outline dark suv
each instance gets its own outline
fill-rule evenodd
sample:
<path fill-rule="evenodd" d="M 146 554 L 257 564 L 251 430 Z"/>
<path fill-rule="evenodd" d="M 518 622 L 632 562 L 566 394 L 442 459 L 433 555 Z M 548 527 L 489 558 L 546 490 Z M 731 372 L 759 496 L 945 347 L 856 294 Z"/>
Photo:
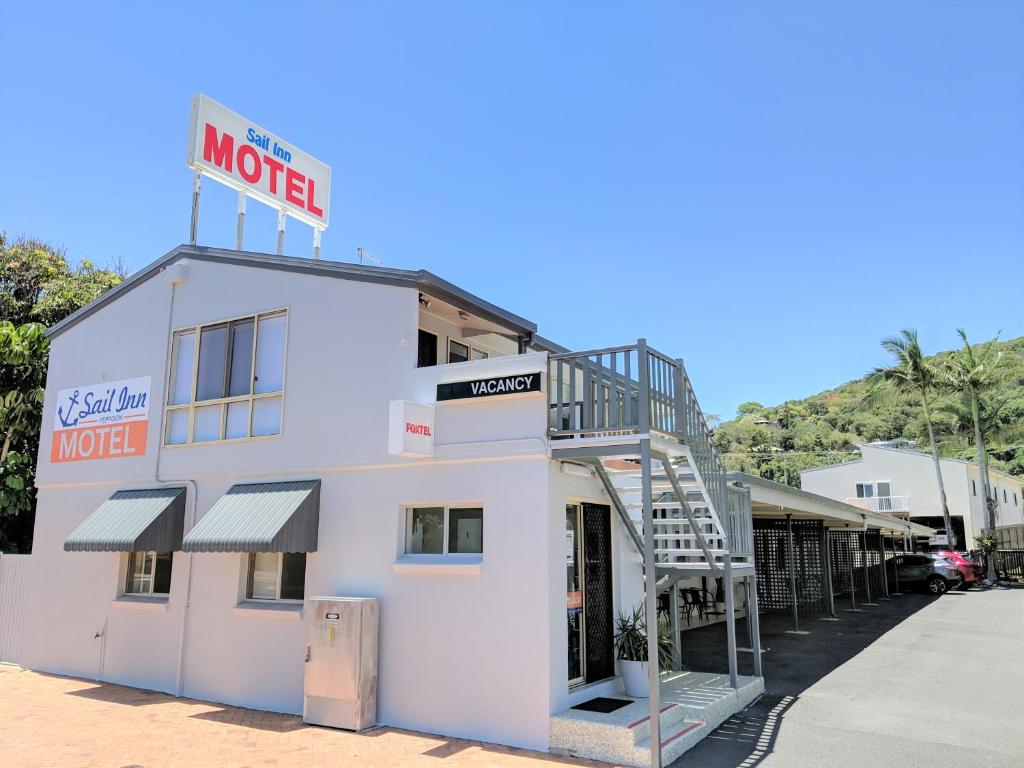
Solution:
<path fill-rule="evenodd" d="M 940 595 L 960 585 L 962 577 L 956 565 L 949 562 L 943 558 L 925 554 L 905 554 L 896 556 L 893 560 L 894 566 L 898 575 L 900 587 L 907 585 L 924 586 L 931 594 Z"/>

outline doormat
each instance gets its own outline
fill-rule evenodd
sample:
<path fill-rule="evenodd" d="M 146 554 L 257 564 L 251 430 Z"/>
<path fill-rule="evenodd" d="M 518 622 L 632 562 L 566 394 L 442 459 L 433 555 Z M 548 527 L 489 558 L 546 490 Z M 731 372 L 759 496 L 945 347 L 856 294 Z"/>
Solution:
<path fill-rule="evenodd" d="M 598 697 L 575 705 L 572 709 L 577 710 L 602 713 L 611 713 L 632 703 L 632 700 L 627 700 L 604 697 Z"/>

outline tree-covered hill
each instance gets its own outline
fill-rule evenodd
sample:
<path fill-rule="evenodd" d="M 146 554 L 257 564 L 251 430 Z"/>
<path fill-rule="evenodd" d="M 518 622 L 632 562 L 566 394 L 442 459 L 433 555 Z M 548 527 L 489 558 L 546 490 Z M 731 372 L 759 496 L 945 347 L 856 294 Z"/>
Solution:
<path fill-rule="evenodd" d="M 740 405 L 735 419 L 721 423 L 715 431 L 715 443 L 728 469 L 738 470 L 798 486 L 799 470 L 858 458 L 855 443 L 902 438 L 917 441 L 919 449 L 928 450 L 927 430 L 919 400 L 912 397 L 898 401 L 868 396 L 870 389 L 865 377 L 812 396 L 770 407 L 751 401 Z M 1024 337 L 997 342 L 1005 361 L 1004 375 L 998 386 L 982 399 L 981 420 L 992 467 L 1024 476 Z M 952 393 L 940 395 L 933 414 L 940 455 L 974 460 L 973 427 L 969 405 Z M 954 352 L 944 352 L 927 359 L 937 363 Z"/>

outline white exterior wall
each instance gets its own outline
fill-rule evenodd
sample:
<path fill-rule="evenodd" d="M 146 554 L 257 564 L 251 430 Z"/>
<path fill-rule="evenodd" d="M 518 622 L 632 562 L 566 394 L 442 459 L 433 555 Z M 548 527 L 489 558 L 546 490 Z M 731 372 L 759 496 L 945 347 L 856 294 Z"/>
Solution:
<path fill-rule="evenodd" d="M 856 496 L 856 483 L 886 481 L 891 483 L 891 496 L 909 496 L 910 517 L 931 516 L 942 517 L 942 508 L 932 457 L 927 454 L 875 446 L 865 445 L 861 447 L 862 460 L 828 467 L 806 470 L 801 473 L 801 489 L 842 501 Z M 940 459 L 942 474 L 950 515 L 965 518 L 966 547 L 972 549 L 975 545 L 975 537 L 981 529 L 972 525 L 972 501 L 966 463 Z"/>
<path fill-rule="evenodd" d="M 545 355 L 518 356 L 426 369 L 415 369 L 419 307 L 415 290 L 191 260 L 185 282 L 174 289 L 160 276 L 143 283 L 54 339 L 47 385 L 38 476 L 39 493 L 24 666 L 270 710 L 301 712 L 305 626 L 295 612 L 236 609 L 244 592 L 244 555 L 175 552 L 170 596 L 165 606 L 141 607 L 117 600 L 127 558 L 123 553 L 64 553 L 65 537 L 117 489 L 163 482 L 187 484 L 186 533 L 236 481 L 321 478 L 319 550 L 307 557 L 306 595 L 335 594 L 378 597 L 381 601 L 379 721 L 389 725 L 541 749 L 547 748 L 549 713 L 566 700 L 564 507 L 567 494 L 602 501 L 598 481 L 564 477 L 546 456 L 546 398 L 534 394 L 439 405 L 435 416 L 435 459 L 404 459 L 387 455 L 388 402 L 396 398 L 433 403 L 436 382 L 544 369 Z M 289 309 L 282 435 L 277 438 L 159 449 L 170 330 L 280 308 Z M 50 465 L 49 448 L 57 389 L 146 375 L 153 376 L 147 451 L 138 457 Z M 405 505 L 476 504 L 484 507 L 484 554 L 477 573 L 453 573 L 445 565 L 402 566 Z M 618 602 L 631 606 L 640 595 L 639 562 L 615 517 Z M 184 606 L 191 561 L 191 585 L 186 623 Z"/>

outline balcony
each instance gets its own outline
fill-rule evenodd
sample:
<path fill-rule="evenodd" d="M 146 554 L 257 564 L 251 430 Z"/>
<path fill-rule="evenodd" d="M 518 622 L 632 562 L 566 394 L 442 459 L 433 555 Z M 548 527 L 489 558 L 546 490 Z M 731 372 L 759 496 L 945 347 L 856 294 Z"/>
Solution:
<path fill-rule="evenodd" d="M 884 513 L 905 513 L 910 511 L 910 502 L 908 496 L 879 496 L 863 498 L 857 497 L 844 499 L 845 503 L 873 512 Z"/>

